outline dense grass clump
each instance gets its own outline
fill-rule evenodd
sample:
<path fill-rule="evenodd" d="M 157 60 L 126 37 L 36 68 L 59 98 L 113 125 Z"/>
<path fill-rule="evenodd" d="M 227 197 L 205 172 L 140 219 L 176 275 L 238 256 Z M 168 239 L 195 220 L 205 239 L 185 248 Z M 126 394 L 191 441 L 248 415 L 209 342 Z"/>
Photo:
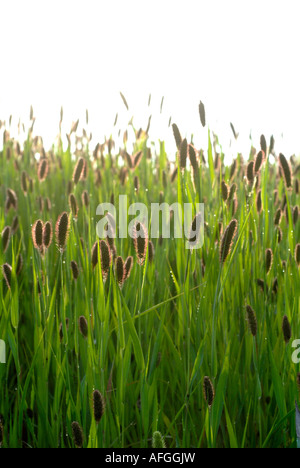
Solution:
<path fill-rule="evenodd" d="M 263 134 L 258 142 L 250 142 L 248 154 L 236 154 L 228 166 L 217 137 L 208 127 L 203 102 L 199 106 L 201 146 L 196 147 L 192 137 L 180 133 L 178 126 L 170 121 L 170 132 L 176 143 L 176 154 L 166 154 L 164 142 L 151 143 L 147 130 L 135 128 L 132 121 L 120 133 L 120 147 L 112 136 L 93 144 L 87 128 L 80 131 L 78 120 L 73 124 L 65 146 L 60 132 L 52 148 L 44 148 L 42 138 L 34 134 L 34 119 L 30 120 L 25 141 L 17 141 L 9 135 L 10 127 L 1 121 L 0 128 L 3 146 L 0 152 L 0 230 L 1 234 L 0 337 L 6 344 L 6 364 L 0 364 L 0 447 L 98 447 L 123 448 L 261 447 L 296 447 L 295 400 L 299 400 L 299 365 L 291 359 L 294 352 L 293 340 L 300 339 L 300 282 L 299 161 L 277 153 L 273 137 L 269 143 Z M 161 227 L 156 238 L 152 233 L 151 203 L 191 205 L 192 211 L 184 237 L 175 236 L 176 213 L 165 206 L 162 215 L 171 238 L 164 237 Z M 149 207 L 148 220 L 127 215 L 134 236 L 120 236 L 120 195 L 126 195 L 128 207 L 137 202 Z M 97 214 L 97 206 L 102 202 L 115 204 L 116 213 Z M 97 223 L 106 221 L 103 239 L 97 237 Z M 199 203 L 204 203 L 204 221 L 199 212 Z M 199 220 L 204 222 L 204 236 L 199 232 Z M 203 237 L 200 248 L 191 248 Z M 231 123 L 234 139 L 239 138 Z"/>

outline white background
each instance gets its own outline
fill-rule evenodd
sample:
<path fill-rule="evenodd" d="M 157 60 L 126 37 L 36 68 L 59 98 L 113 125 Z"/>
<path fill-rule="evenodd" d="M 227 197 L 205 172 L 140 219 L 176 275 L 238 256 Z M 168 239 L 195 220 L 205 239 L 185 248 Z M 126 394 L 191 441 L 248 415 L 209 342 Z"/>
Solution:
<path fill-rule="evenodd" d="M 197 145 L 206 146 L 206 134 L 201 128 L 198 113 L 198 104 L 201 99 L 205 105 L 208 125 L 220 135 L 222 145 L 226 148 L 232 135 L 229 125 L 231 121 L 240 135 L 238 144 L 232 147 L 233 152 L 249 146 L 249 134 L 251 130 L 254 144 L 259 147 L 259 135 L 264 132 L 268 142 L 271 134 L 275 135 L 276 149 L 289 156 L 300 151 L 299 36 L 299 0 L 259 0 L 158 1 L 112 0 L 0 0 L 0 64 L 0 119 L 7 119 L 13 113 L 13 124 L 21 117 L 28 125 L 29 108 L 32 103 L 36 119 L 36 132 L 44 136 L 45 145 L 50 144 L 57 133 L 60 107 L 64 107 L 65 132 L 69 130 L 72 122 L 78 119 L 85 127 L 85 108 L 89 109 L 90 123 L 88 129 L 93 132 L 93 144 L 103 140 L 104 134 L 109 135 L 117 112 L 120 116 L 116 128 L 124 130 L 132 114 L 136 127 L 147 127 L 148 115 L 152 114 L 151 138 L 167 139 L 170 151 L 175 149 L 171 130 L 167 125 L 170 117 L 177 123 L 182 134 L 188 137 L 193 133 Z M 120 90 L 124 93 L 130 108 L 128 113 L 120 97 Z M 163 94 L 165 96 L 163 114 L 158 113 Z M 152 95 L 151 107 L 147 106 L 149 93 Z"/>

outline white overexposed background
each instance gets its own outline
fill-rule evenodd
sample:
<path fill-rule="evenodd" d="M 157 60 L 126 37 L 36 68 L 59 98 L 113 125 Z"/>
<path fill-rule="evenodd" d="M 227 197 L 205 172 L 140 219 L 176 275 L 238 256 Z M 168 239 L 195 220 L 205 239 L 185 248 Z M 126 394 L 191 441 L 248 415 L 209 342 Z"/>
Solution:
<path fill-rule="evenodd" d="M 208 125 L 219 135 L 222 145 L 228 152 L 247 151 L 250 131 L 254 146 L 259 147 L 259 136 L 263 133 L 268 141 L 273 133 L 277 152 L 281 151 L 288 156 L 300 153 L 300 67 L 299 0 L 209 0 L 161 1 L 125 0 L 0 0 L 0 64 L 0 120 L 7 120 L 13 115 L 12 126 L 16 125 L 20 117 L 28 126 L 29 108 L 32 103 L 36 120 L 35 132 L 42 135 L 46 146 L 51 144 L 57 133 L 61 104 L 64 109 L 64 132 L 69 131 L 73 120 L 80 119 L 80 125 L 93 133 L 92 145 L 103 141 L 113 131 L 124 130 L 132 115 L 136 127 L 146 128 L 149 115 L 152 115 L 150 138 L 166 140 L 169 152 L 175 151 L 171 127 L 168 127 L 169 118 L 178 125 L 181 133 L 189 138 L 194 133 L 194 144 L 205 147 L 207 138 L 206 132 L 201 127 L 198 112 L 200 99 L 205 105 Z M 229 147 L 232 136 L 230 121 L 241 136 Z M 121 90 L 130 105 L 127 111 L 120 97 Z M 85 124 L 85 109 L 89 109 L 89 126 Z M 160 115 L 160 104 L 164 95 L 163 111 Z M 113 124 L 118 111 L 118 121 L 114 130 Z M 148 97 L 151 92 L 152 98 L 148 108 Z"/>

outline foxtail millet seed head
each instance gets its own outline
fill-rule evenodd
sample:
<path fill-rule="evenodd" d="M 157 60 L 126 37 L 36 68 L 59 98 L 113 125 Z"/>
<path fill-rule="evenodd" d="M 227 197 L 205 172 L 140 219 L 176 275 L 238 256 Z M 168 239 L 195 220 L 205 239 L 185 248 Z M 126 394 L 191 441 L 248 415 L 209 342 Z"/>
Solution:
<path fill-rule="evenodd" d="M 234 177 L 236 173 L 237 169 L 237 161 L 238 160 L 234 159 L 231 165 L 230 170 L 230 179 L 231 181 Z"/>
<path fill-rule="evenodd" d="M 7 286 L 10 290 L 11 287 L 11 283 L 12 267 L 7 263 L 6 263 L 2 265 L 2 270 L 3 276 L 7 285 Z"/>
<path fill-rule="evenodd" d="M 66 245 L 69 233 L 69 217 L 67 213 L 63 212 L 58 218 L 55 229 L 56 238 L 56 242 L 58 247 L 61 251 L 63 251 Z"/>
<path fill-rule="evenodd" d="M 257 333 L 257 321 L 255 312 L 250 305 L 247 305 L 246 307 L 246 311 L 247 319 L 250 331 L 253 337 L 255 337 Z"/>
<path fill-rule="evenodd" d="M 254 173 L 257 174 L 260 170 L 263 163 L 265 156 L 265 154 L 261 149 L 257 154 L 255 158 L 254 165 Z"/>
<path fill-rule="evenodd" d="M 250 161 L 247 166 L 246 173 L 247 179 L 249 184 L 252 185 L 254 181 L 254 161 Z"/>
<path fill-rule="evenodd" d="M 175 140 L 176 145 L 178 150 L 180 150 L 181 145 L 182 141 L 182 138 L 177 125 L 174 123 L 173 122 L 172 127 L 173 133 Z"/>
<path fill-rule="evenodd" d="M 286 187 L 288 188 L 292 188 L 292 173 L 291 168 L 289 163 L 285 157 L 281 152 L 279 155 L 279 162 L 281 170 L 282 175 L 284 179 Z"/>
<path fill-rule="evenodd" d="M 47 177 L 49 169 L 49 164 L 47 159 L 43 158 L 42 158 L 39 163 L 38 168 L 38 176 L 39 182 L 40 182 L 44 181 Z"/>
<path fill-rule="evenodd" d="M 79 317 L 78 324 L 79 330 L 81 334 L 84 338 L 87 338 L 88 334 L 88 323 L 86 318 L 83 315 Z"/>
<path fill-rule="evenodd" d="M 222 237 L 220 248 L 220 260 L 221 264 L 224 264 L 226 259 L 227 258 L 231 251 L 232 245 L 234 238 L 236 235 L 238 223 L 236 219 L 233 219 L 226 228 Z"/>
<path fill-rule="evenodd" d="M 94 418 L 96 423 L 99 424 L 104 414 L 105 410 L 105 403 L 104 399 L 102 395 L 99 390 L 94 390 L 93 395 L 93 412 Z"/>
<path fill-rule="evenodd" d="M 84 162 L 85 162 L 83 157 L 80 157 L 77 162 L 75 166 L 73 174 L 73 178 L 72 178 L 75 185 L 77 185 L 77 184 L 81 178 L 84 170 Z"/>
<path fill-rule="evenodd" d="M 206 122 L 205 107 L 203 103 L 201 102 L 203 101 L 200 101 L 199 106 L 199 114 L 201 123 L 204 128 L 206 124 Z"/>
<path fill-rule="evenodd" d="M 52 240 L 53 235 L 52 228 L 52 223 L 49 221 L 48 221 L 44 224 L 43 229 L 43 245 L 45 249 L 48 249 L 50 247 Z"/>
<path fill-rule="evenodd" d="M 291 326 L 287 316 L 285 315 L 284 315 L 282 323 L 282 327 L 285 343 L 288 344 L 290 340 L 292 335 Z"/>
<path fill-rule="evenodd" d="M 78 265 L 76 261 L 72 260 L 70 263 L 71 271 L 72 271 L 73 279 L 76 281 L 78 279 L 79 273 L 79 269 Z"/>
<path fill-rule="evenodd" d="M 125 279 L 125 267 L 124 262 L 121 256 L 118 256 L 115 263 L 115 274 L 118 285 L 121 287 L 123 286 Z"/>
<path fill-rule="evenodd" d="M 150 240 L 149 239 L 148 248 L 148 259 L 150 264 L 152 264 L 154 259 L 155 251 L 154 245 L 152 241 Z"/>
<path fill-rule="evenodd" d="M 7 197 L 9 200 L 10 202 L 10 204 L 16 211 L 18 207 L 18 199 L 17 195 L 15 191 L 9 188 L 7 188 L 6 193 L 7 193 Z"/>
<path fill-rule="evenodd" d="M 128 256 L 125 262 L 124 268 L 125 266 L 125 280 L 127 280 L 130 276 L 131 271 L 133 266 L 133 258 L 132 256 Z"/>
<path fill-rule="evenodd" d="M 300 243 L 297 243 L 296 247 L 295 248 L 295 260 L 299 268 L 300 264 Z"/>
<path fill-rule="evenodd" d="M 199 169 L 199 166 L 197 158 L 196 151 L 193 145 L 191 144 L 189 144 L 188 147 L 188 153 L 191 165 L 193 169 L 194 173 L 197 173 Z"/>
<path fill-rule="evenodd" d="M 227 184 L 226 184 L 224 180 L 222 180 L 221 185 L 221 193 L 223 201 L 226 202 L 228 198 L 229 192 L 229 188 Z"/>
<path fill-rule="evenodd" d="M 262 211 L 262 193 L 261 189 L 257 192 L 256 201 L 256 206 L 257 212 L 259 215 Z"/>
<path fill-rule="evenodd" d="M 275 214 L 274 221 L 275 226 L 278 226 L 280 223 L 281 222 L 282 212 L 280 208 L 278 208 Z"/>
<path fill-rule="evenodd" d="M 41 250 L 43 246 L 43 223 L 39 218 L 34 224 L 32 227 L 32 235 L 33 243 L 35 248 Z"/>
<path fill-rule="evenodd" d="M 265 136 L 262 134 L 260 138 L 260 145 L 262 152 L 263 150 L 264 155 L 268 154 L 267 153 L 267 145 Z"/>
<path fill-rule="evenodd" d="M 203 391 L 205 400 L 207 403 L 209 407 L 211 407 L 213 403 L 215 396 L 215 392 L 214 387 L 209 377 L 207 376 L 204 377 L 203 386 Z"/>
<path fill-rule="evenodd" d="M 99 244 L 100 252 L 100 258 L 101 264 L 102 276 L 104 281 L 106 280 L 109 272 L 112 261 L 112 257 L 110 248 L 108 244 L 108 243 L 103 240 L 100 240 Z"/>
<path fill-rule="evenodd" d="M 73 216 L 76 218 L 78 214 L 78 206 L 76 198 L 74 194 L 72 192 L 69 196 L 69 205 L 70 211 L 71 211 Z"/>
<path fill-rule="evenodd" d="M 145 227 L 142 223 L 138 222 L 137 222 L 134 227 L 133 234 L 133 240 L 136 253 L 139 265 L 143 265 L 145 260 L 148 246 L 148 233 Z"/>
<path fill-rule="evenodd" d="M 296 206 L 294 206 L 292 214 L 293 223 L 294 227 L 295 227 L 298 221 L 299 217 L 299 208 L 297 204 Z"/>
<path fill-rule="evenodd" d="M 266 273 L 268 274 L 270 271 L 272 267 L 273 261 L 273 253 L 271 248 L 267 248 L 265 253 L 265 257 Z"/>
<path fill-rule="evenodd" d="M 81 427 L 78 422 L 74 421 L 71 425 L 72 430 L 72 434 L 74 445 L 78 448 L 82 448 L 83 446 L 83 431 Z"/>
<path fill-rule="evenodd" d="M 2 244 L 3 252 L 5 253 L 9 245 L 11 234 L 11 227 L 9 226 L 5 226 L 3 230 L 1 235 L 2 239 Z"/>
<path fill-rule="evenodd" d="M 282 240 L 283 236 L 283 233 L 280 227 L 278 226 L 277 225 L 276 232 L 277 236 L 277 240 L 278 244 L 280 244 Z"/>
<path fill-rule="evenodd" d="M 166 447 L 165 441 L 162 435 L 159 431 L 155 431 L 153 434 L 152 441 L 152 448 L 155 449 L 165 449 Z"/>

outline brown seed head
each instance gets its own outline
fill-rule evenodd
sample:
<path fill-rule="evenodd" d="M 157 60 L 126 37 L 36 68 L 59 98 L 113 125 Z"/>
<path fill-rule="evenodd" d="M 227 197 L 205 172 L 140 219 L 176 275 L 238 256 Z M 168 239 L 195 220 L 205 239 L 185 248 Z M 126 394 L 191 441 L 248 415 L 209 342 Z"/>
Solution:
<path fill-rule="evenodd" d="M 279 155 L 279 162 L 281 170 L 282 175 L 284 179 L 286 187 L 288 188 L 292 188 L 292 173 L 289 162 L 287 160 L 283 154 L 281 152 Z"/>
<path fill-rule="evenodd" d="M 128 256 L 125 262 L 124 268 L 125 266 L 125 279 L 126 281 L 129 277 L 133 266 L 133 258 L 132 256 Z"/>
<path fill-rule="evenodd" d="M 257 333 L 257 321 L 255 312 L 251 307 L 250 305 L 247 305 L 246 308 L 247 321 L 248 321 L 250 331 L 253 337 L 255 337 Z"/>
<path fill-rule="evenodd" d="M 180 147 L 179 156 L 180 167 L 183 171 L 186 167 L 187 157 L 187 140 L 185 137 L 182 142 Z"/>
<path fill-rule="evenodd" d="M 223 265 L 224 264 L 226 259 L 230 253 L 232 246 L 233 240 L 236 234 L 237 230 L 238 223 L 236 219 L 233 219 L 229 224 L 225 230 L 221 241 L 220 252 L 220 261 Z"/>
<path fill-rule="evenodd" d="M 76 198 L 74 194 L 72 192 L 69 196 L 69 207 L 71 211 L 73 216 L 76 218 L 78 214 L 78 206 Z"/>
<path fill-rule="evenodd" d="M 299 268 L 300 264 L 300 243 L 297 243 L 296 247 L 295 248 L 295 259 L 298 266 Z"/>
<path fill-rule="evenodd" d="M 56 239 L 57 245 L 60 250 L 63 251 L 66 245 L 69 233 L 69 217 L 67 213 L 63 212 L 58 218 L 55 229 Z"/>
<path fill-rule="evenodd" d="M 215 396 L 215 391 L 212 383 L 209 377 L 205 376 L 204 378 L 203 385 L 203 389 L 204 397 L 209 407 L 211 407 L 213 403 Z"/>
<path fill-rule="evenodd" d="M 287 316 L 285 315 L 283 318 L 282 324 L 282 328 L 284 337 L 285 343 L 288 344 L 291 338 L 292 334 L 291 330 L 291 326 Z"/>
<path fill-rule="evenodd" d="M 50 246 L 52 241 L 53 232 L 52 231 L 52 223 L 49 221 L 48 221 L 44 224 L 43 229 L 43 245 L 47 250 Z"/>
<path fill-rule="evenodd" d="M 41 250 L 41 249 L 43 245 L 43 223 L 40 219 L 36 221 L 32 227 L 32 235 L 33 243 L 35 248 Z"/>
<path fill-rule="evenodd" d="M 44 181 L 46 178 L 48 174 L 49 168 L 48 160 L 44 158 L 40 160 L 38 168 L 38 178 L 40 182 Z"/>
<path fill-rule="evenodd" d="M 148 243 L 148 235 L 147 231 L 145 227 L 142 223 L 138 222 L 137 222 L 134 228 L 133 235 L 134 246 L 138 260 L 138 265 L 143 265 L 145 260 L 147 251 Z"/>
<path fill-rule="evenodd" d="M 199 104 L 199 114 L 201 123 L 204 128 L 206 124 L 205 108 L 204 105 L 201 100 Z"/>
<path fill-rule="evenodd" d="M 270 271 L 272 267 L 273 261 L 273 254 L 272 249 L 268 248 L 265 253 L 265 257 L 266 273 L 268 274 Z"/>
<path fill-rule="evenodd" d="M 2 244 L 3 252 L 5 253 L 9 245 L 11 234 L 11 230 L 10 226 L 5 226 L 3 230 L 1 235 L 2 237 Z"/>
<path fill-rule="evenodd" d="M 98 424 L 102 418 L 105 410 L 105 402 L 103 397 L 101 393 L 97 390 L 96 389 L 93 393 L 93 410 L 95 422 Z"/>
<path fill-rule="evenodd" d="M 120 287 L 122 287 L 124 283 L 125 279 L 125 266 L 122 257 L 118 256 L 115 263 L 115 271 L 116 279 Z"/>
<path fill-rule="evenodd" d="M 76 281 L 78 279 L 79 273 L 79 269 L 78 265 L 76 261 L 72 260 L 70 264 L 72 273 L 73 275 L 74 280 Z"/>
<path fill-rule="evenodd" d="M 80 315 L 78 323 L 79 329 L 79 330 L 81 334 L 84 338 L 87 338 L 88 334 L 88 323 L 85 317 Z"/>
<path fill-rule="evenodd" d="M 2 272 L 6 283 L 8 288 L 10 289 L 11 287 L 11 281 L 12 267 L 7 263 L 5 263 L 2 267 Z"/>
<path fill-rule="evenodd" d="M 84 168 L 84 164 L 85 162 L 83 157 L 80 157 L 78 160 L 74 169 L 73 176 L 73 181 L 76 186 L 82 176 Z"/>
<path fill-rule="evenodd" d="M 81 427 L 78 422 L 72 422 L 71 426 L 72 428 L 72 433 L 74 445 L 78 448 L 82 448 L 83 446 L 83 431 Z"/>
<path fill-rule="evenodd" d="M 176 144 L 178 150 L 180 150 L 181 145 L 182 141 L 182 138 L 178 128 L 176 124 L 174 123 L 173 122 L 172 127 L 174 136 Z"/>
<path fill-rule="evenodd" d="M 221 192 L 223 201 L 227 201 L 229 193 L 229 188 L 227 184 L 226 184 L 224 180 L 222 180 L 221 185 Z"/>

